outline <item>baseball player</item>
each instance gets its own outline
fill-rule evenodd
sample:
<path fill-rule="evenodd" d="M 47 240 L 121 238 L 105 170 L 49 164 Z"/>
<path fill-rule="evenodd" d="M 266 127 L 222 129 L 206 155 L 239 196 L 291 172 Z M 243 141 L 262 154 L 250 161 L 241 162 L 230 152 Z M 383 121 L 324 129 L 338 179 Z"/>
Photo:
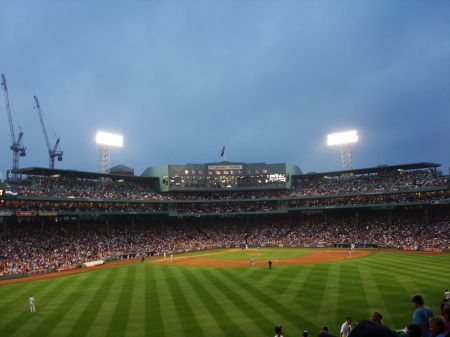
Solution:
<path fill-rule="evenodd" d="M 35 301 L 33 295 L 31 295 L 29 299 L 30 309 L 31 312 L 36 312 L 35 307 Z"/>

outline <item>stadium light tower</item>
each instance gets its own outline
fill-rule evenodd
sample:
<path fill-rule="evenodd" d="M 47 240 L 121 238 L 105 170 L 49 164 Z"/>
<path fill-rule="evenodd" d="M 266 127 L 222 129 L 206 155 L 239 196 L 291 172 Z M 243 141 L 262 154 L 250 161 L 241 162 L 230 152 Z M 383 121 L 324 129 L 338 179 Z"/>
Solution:
<path fill-rule="evenodd" d="M 113 146 L 119 147 L 123 147 L 123 136 L 98 131 L 96 135 L 96 143 L 100 145 L 99 154 L 100 172 L 110 174 L 110 148 Z"/>
<path fill-rule="evenodd" d="M 327 140 L 328 145 L 341 145 L 342 169 L 345 170 L 352 170 L 352 162 L 351 143 L 357 142 L 358 138 L 357 131 L 350 131 L 341 133 L 331 134 L 327 136 Z"/>

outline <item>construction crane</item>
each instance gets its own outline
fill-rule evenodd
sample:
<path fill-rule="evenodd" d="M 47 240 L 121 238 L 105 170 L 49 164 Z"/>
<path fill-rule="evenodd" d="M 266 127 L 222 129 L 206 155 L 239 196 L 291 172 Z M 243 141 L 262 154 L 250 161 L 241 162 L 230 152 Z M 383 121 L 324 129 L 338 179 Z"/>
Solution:
<path fill-rule="evenodd" d="M 62 161 L 63 151 L 57 151 L 57 148 L 61 139 L 58 136 L 54 146 L 53 149 L 51 148 L 46 129 L 41 110 L 38 99 L 35 95 L 34 98 L 36 105 L 43 132 L 47 146 L 49 155 L 49 168 L 54 169 L 55 163 L 55 158 L 59 159 L 58 160 L 58 161 Z"/>
<path fill-rule="evenodd" d="M 12 142 L 10 148 L 13 152 L 13 169 L 15 170 L 19 168 L 19 157 L 26 156 L 26 147 L 20 145 L 23 136 L 23 132 L 21 131 L 19 126 L 20 131 L 19 136 L 16 141 L 15 134 L 12 119 L 9 98 L 5 75 L 2 73 L 2 85 L 4 89 L 5 100 L 6 104 L 6 108 L 9 121 L 10 130 Z"/>

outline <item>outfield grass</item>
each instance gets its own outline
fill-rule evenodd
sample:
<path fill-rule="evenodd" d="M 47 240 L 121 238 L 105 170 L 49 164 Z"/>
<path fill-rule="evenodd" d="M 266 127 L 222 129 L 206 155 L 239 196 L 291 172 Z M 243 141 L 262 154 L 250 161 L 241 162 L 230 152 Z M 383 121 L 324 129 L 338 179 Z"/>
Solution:
<path fill-rule="evenodd" d="M 315 249 L 282 248 L 261 248 L 261 254 L 258 254 L 255 249 L 250 250 L 232 249 L 217 249 L 204 251 L 200 251 L 183 255 L 184 256 L 203 256 L 212 258 L 217 259 L 231 259 L 248 260 L 250 264 L 251 257 L 255 257 L 255 260 L 259 260 L 267 262 L 267 260 L 271 259 L 273 260 L 290 258 L 307 255 L 311 254 Z"/>
<path fill-rule="evenodd" d="M 148 258 L 144 265 L 138 261 L 56 278 L 0 285 L 0 336 L 96 336 L 172 336 L 206 336 L 273 336 L 275 325 L 283 325 L 285 337 L 300 336 L 303 330 L 308 330 L 312 336 L 316 336 L 323 325 L 328 325 L 332 333 L 338 335 L 338 330 L 347 315 L 351 315 L 354 322 L 363 319 L 368 319 L 374 310 L 382 313 L 384 323 L 392 328 L 400 328 L 410 324 L 414 308 L 410 301 L 413 295 L 421 294 L 430 308 L 438 315 L 445 288 L 450 287 L 448 274 L 446 270 L 450 262 L 450 254 L 418 254 L 396 251 L 374 251 L 366 257 L 341 261 L 299 265 L 274 266 L 270 271 L 266 265 L 251 267 L 203 267 L 157 264 Z M 270 251 L 264 248 L 263 260 L 290 257 L 291 249 Z M 35 297 L 37 314 L 29 313 L 28 298 L 32 293 Z M 225 251 L 222 257 L 235 258 L 239 255 Z M 309 250 L 296 250 L 303 254 Z"/>

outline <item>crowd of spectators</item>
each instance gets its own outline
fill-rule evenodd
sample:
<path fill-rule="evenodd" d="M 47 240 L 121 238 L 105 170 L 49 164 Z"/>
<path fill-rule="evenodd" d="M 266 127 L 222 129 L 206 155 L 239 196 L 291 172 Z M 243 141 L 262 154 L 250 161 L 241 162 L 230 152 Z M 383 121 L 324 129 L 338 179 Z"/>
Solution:
<path fill-rule="evenodd" d="M 181 250 L 214 246 L 239 246 L 244 244 L 257 245 L 273 244 L 278 245 L 322 245 L 363 244 L 390 245 L 415 249 L 419 247 L 441 249 L 450 247 L 450 216 L 447 212 L 435 213 L 427 225 L 423 215 L 415 211 L 400 211 L 393 213 L 372 213 L 355 218 L 355 215 L 346 214 L 330 216 L 326 221 L 322 213 L 291 219 L 287 216 L 277 215 L 268 215 L 260 217 L 232 217 L 228 218 L 216 217 L 199 218 L 191 217 L 166 217 L 161 221 L 143 218 L 131 225 L 127 220 L 116 219 L 84 220 L 79 227 L 76 221 L 64 221 L 40 223 L 24 221 L 8 225 L 5 235 L 0 241 L 0 275 L 21 273 L 30 271 L 78 264 L 131 253 L 148 254 L 152 252 L 160 253 L 166 251 Z"/>
<path fill-rule="evenodd" d="M 253 212 L 270 212 L 277 211 L 281 208 L 298 208 L 350 206 L 386 204 L 393 203 L 402 204 L 418 202 L 447 202 L 450 198 L 450 189 L 436 189 L 436 187 L 448 186 L 448 178 L 430 170 L 416 170 L 400 173 L 390 172 L 370 175 L 348 176 L 329 178 L 323 177 L 294 182 L 293 190 L 257 191 L 184 192 L 157 193 L 148 183 L 127 181 L 95 180 L 60 177 L 51 177 L 29 176 L 26 184 L 3 186 L 7 190 L 14 190 L 18 195 L 28 197 L 21 200 L 9 200 L 0 207 L 0 211 L 71 212 L 141 212 L 150 213 L 175 211 L 179 214 L 207 214 Z"/>
<path fill-rule="evenodd" d="M 23 184 L 0 187 L 26 197 L 22 200 L 9 199 L 0 206 L 0 211 L 73 212 L 87 213 L 100 212 L 165 213 L 174 212 L 178 215 L 207 214 L 231 215 L 229 218 L 221 216 L 203 218 L 189 217 L 164 217 L 163 223 L 141 217 L 136 226 L 120 219 L 84 220 L 80 227 L 73 221 L 46 222 L 44 227 L 41 223 L 34 223 L 32 218 L 14 219 L 22 222 L 8 223 L 7 229 L 0 240 L 0 275 L 11 274 L 64 265 L 74 265 L 133 252 L 148 253 L 212 246 L 238 246 L 244 244 L 261 245 L 265 244 L 286 245 L 330 245 L 356 243 L 371 243 L 416 248 L 450 248 L 450 215 L 445 211 L 435 214 L 430 221 L 425 221 L 423 214 L 418 210 L 396 210 L 394 218 L 384 212 L 356 218 L 354 214 L 334 215 L 325 220 L 323 214 L 304 216 L 292 219 L 282 214 L 269 214 L 284 208 L 332 208 L 340 206 L 376 205 L 393 203 L 402 204 L 429 201 L 437 203 L 448 203 L 450 191 L 435 188 L 448 185 L 448 177 L 438 175 L 434 170 L 413 170 L 409 171 L 393 171 L 366 175 L 334 177 L 320 177 L 295 181 L 291 190 L 255 191 L 184 192 L 157 193 L 151 185 L 143 182 L 81 179 L 70 177 L 53 177 L 29 176 Z M 247 217 L 240 217 L 241 213 L 255 213 L 250 222 Z"/>
<path fill-rule="evenodd" d="M 115 182 L 111 180 L 97 180 L 81 179 L 70 177 L 52 177 L 28 176 L 26 184 L 12 185 L 8 187 L 15 190 L 19 196 L 58 198 L 76 198 L 122 200 L 223 200 L 279 198 L 333 195 L 410 190 L 448 186 L 448 177 L 440 175 L 431 170 L 413 170 L 411 171 L 381 173 L 368 175 L 333 177 L 321 177 L 310 179 L 304 179 L 294 182 L 292 191 L 229 191 L 218 193 L 207 192 L 187 193 L 157 193 L 149 183 L 125 181 Z"/>

